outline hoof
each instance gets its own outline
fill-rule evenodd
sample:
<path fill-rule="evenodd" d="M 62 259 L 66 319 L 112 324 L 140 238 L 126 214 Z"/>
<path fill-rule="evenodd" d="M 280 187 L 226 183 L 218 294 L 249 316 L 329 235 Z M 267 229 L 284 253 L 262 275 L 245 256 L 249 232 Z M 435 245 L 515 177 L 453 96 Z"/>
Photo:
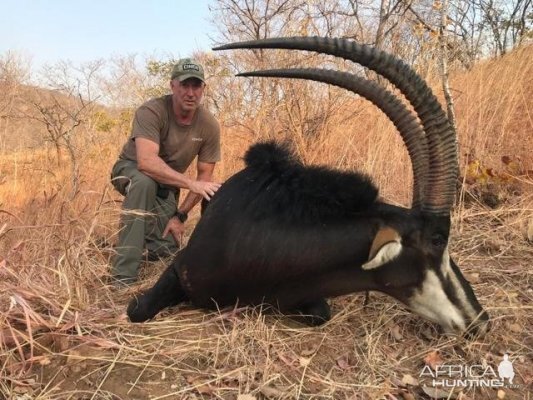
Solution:
<path fill-rule="evenodd" d="M 330 317 L 331 316 L 315 315 L 302 315 L 298 317 L 299 321 L 304 324 L 313 327 L 322 325 L 329 321 Z"/>
<path fill-rule="evenodd" d="M 147 305 L 146 307 L 146 302 L 145 295 L 141 295 L 138 297 L 134 297 L 130 302 L 127 308 L 127 314 L 131 322 L 136 323 L 144 322 L 154 317 L 158 313 L 149 312 Z"/>
<path fill-rule="evenodd" d="M 300 306 L 294 311 L 298 312 L 294 318 L 298 321 L 306 325 L 311 326 L 318 326 L 322 325 L 331 319 L 331 311 L 329 306 L 325 299 L 319 299 L 319 300 L 305 304 Z"/>

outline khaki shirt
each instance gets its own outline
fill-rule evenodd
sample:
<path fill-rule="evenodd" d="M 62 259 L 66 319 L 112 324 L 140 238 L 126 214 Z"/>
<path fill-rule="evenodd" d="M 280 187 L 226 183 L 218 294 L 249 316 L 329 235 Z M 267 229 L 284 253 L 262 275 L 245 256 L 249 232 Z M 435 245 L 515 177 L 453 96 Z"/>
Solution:
<path fill-rule="evenodd" d="M 121 159 L 136 161 L 136 153 L 135 138 L 140 137 L 148 139 L 159 144 L 159 156 L 172 168 L 180 173 L 184 173 L 197 155 L 200 162 L 214 163 L 220 160 L 220 127 L 217 120 L 205 107 L 201 106 L 197 109 L 191 125 L 182 125 L 177 122 L 173 111 L 171 94 L 150 100 L 137 109 L 133 122 L 132 132 L 120 155 Z"/>

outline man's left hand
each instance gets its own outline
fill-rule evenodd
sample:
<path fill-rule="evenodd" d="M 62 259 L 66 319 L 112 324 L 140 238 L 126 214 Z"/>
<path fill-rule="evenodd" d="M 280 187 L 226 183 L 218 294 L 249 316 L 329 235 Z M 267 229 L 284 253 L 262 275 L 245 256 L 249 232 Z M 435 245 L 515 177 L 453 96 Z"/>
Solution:
<path fill-rule="evenodd" d="M 184 223 L 183 223 L 176 217 L 172 217 L 167 224 L 163 232 L 163 237 L 166 237 L 170 232 L 174 238 L 178 246 L 181 247 L 181 243 L 185 229 Z"/>

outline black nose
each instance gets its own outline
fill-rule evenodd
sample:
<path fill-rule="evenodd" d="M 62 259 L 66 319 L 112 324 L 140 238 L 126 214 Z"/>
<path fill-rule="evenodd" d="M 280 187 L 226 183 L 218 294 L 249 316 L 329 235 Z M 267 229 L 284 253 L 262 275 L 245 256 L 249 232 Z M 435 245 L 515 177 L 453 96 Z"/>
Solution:
<path fill-rule="evenodd" d="M 488 313 L 484 311 L 482 311 L 476 320 L 470 323 L 469 327 L 468 327 L 465 335 L 469 340 L 473 339 L 477 337 L 483 337 L 491 329 L 491 325 Z"/>

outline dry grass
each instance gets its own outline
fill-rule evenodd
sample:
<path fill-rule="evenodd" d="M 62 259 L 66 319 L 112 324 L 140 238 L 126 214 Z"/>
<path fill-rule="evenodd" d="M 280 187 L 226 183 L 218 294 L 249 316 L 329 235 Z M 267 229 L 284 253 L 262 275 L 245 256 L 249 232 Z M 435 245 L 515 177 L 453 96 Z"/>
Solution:
<path fill-rule="evenodd" d="M 82 154 L 83 176 L 82 191 L 72 201 L 68 197 L 68 168 L 58 168 L 47 153 L 20 153 L 3 156 L 0 167 L 0 397 L 15 399 L 261 399 L 362 399 L 431 398 L 422 392 L 423 379 L 419 379 L 425 357 L 437 350 L 446 364 L 499 364 L 505 351 L 512 356 L 519 388 L 505 388 L 505 399 L 530 399 L 533 380 L 533 286 L 532 282 L 533 246 L 527 239 L 527 227 L 533 225 L 533 184 L 525 178 L 520 178 L 521 195 L 511 197 L 498 209 L 490 209 L 479 203 L 460 204 L 455 213 L 451 253 L 472 283 L 480 301 L 492 316 L 492 330 L 486 338 L 468 341 L 458 337 L 439 337 L 434 326 L 409 313 L 388 297 L 372 293 L 370 303 L 364 307 L 364 295 L 346 296 L 332 300 L 333 319 L 323 327 L 305 328 L 270 310 L 245 308 L 206 312 L 183 305 L 166 310 L 153 321 L 138 325 L 129 324 L 123 311 L 131 295 L 153 284 L 164 267 L 162 263 L 145 265 L 142 284 L 127 290 L 113 290 L 106 282 L 121 201 L 106 179 L 123 137 L 104 137 L 97 147 L 88 147 Z M 483 65 L 469 75 L 455 78 L 463 91 L 457 102 L 462 147 L 479 149 L 489 164 L 510 152 L 521 156 L 524 163 L 531 163 L 531 103 L 524 88 L 531 84 L 531 50 L 500 62 Z M 389 123 L 369 107 L 364 107 L 356 125 L 340 130 L 332 137 L 324 138 L 303 156 L 312 163 L 325 163 L 342 168 L 360 168 L 372 174 L 390 202 L 404 204 L 409 201 L 410 173 L 404 149 Z M 217 169 L 221 181 L 238 169 L 250 139 L 235 129 L 224 130 L 224 160 Z M 497 390 L 485 388 L 451 393 L 449 398 L 476 399 L 497 399 Z M 495 88 L 496 98 L 491 97 L 487 87 Z M 501 84 L 494 76 L 507 77 Z"/>

